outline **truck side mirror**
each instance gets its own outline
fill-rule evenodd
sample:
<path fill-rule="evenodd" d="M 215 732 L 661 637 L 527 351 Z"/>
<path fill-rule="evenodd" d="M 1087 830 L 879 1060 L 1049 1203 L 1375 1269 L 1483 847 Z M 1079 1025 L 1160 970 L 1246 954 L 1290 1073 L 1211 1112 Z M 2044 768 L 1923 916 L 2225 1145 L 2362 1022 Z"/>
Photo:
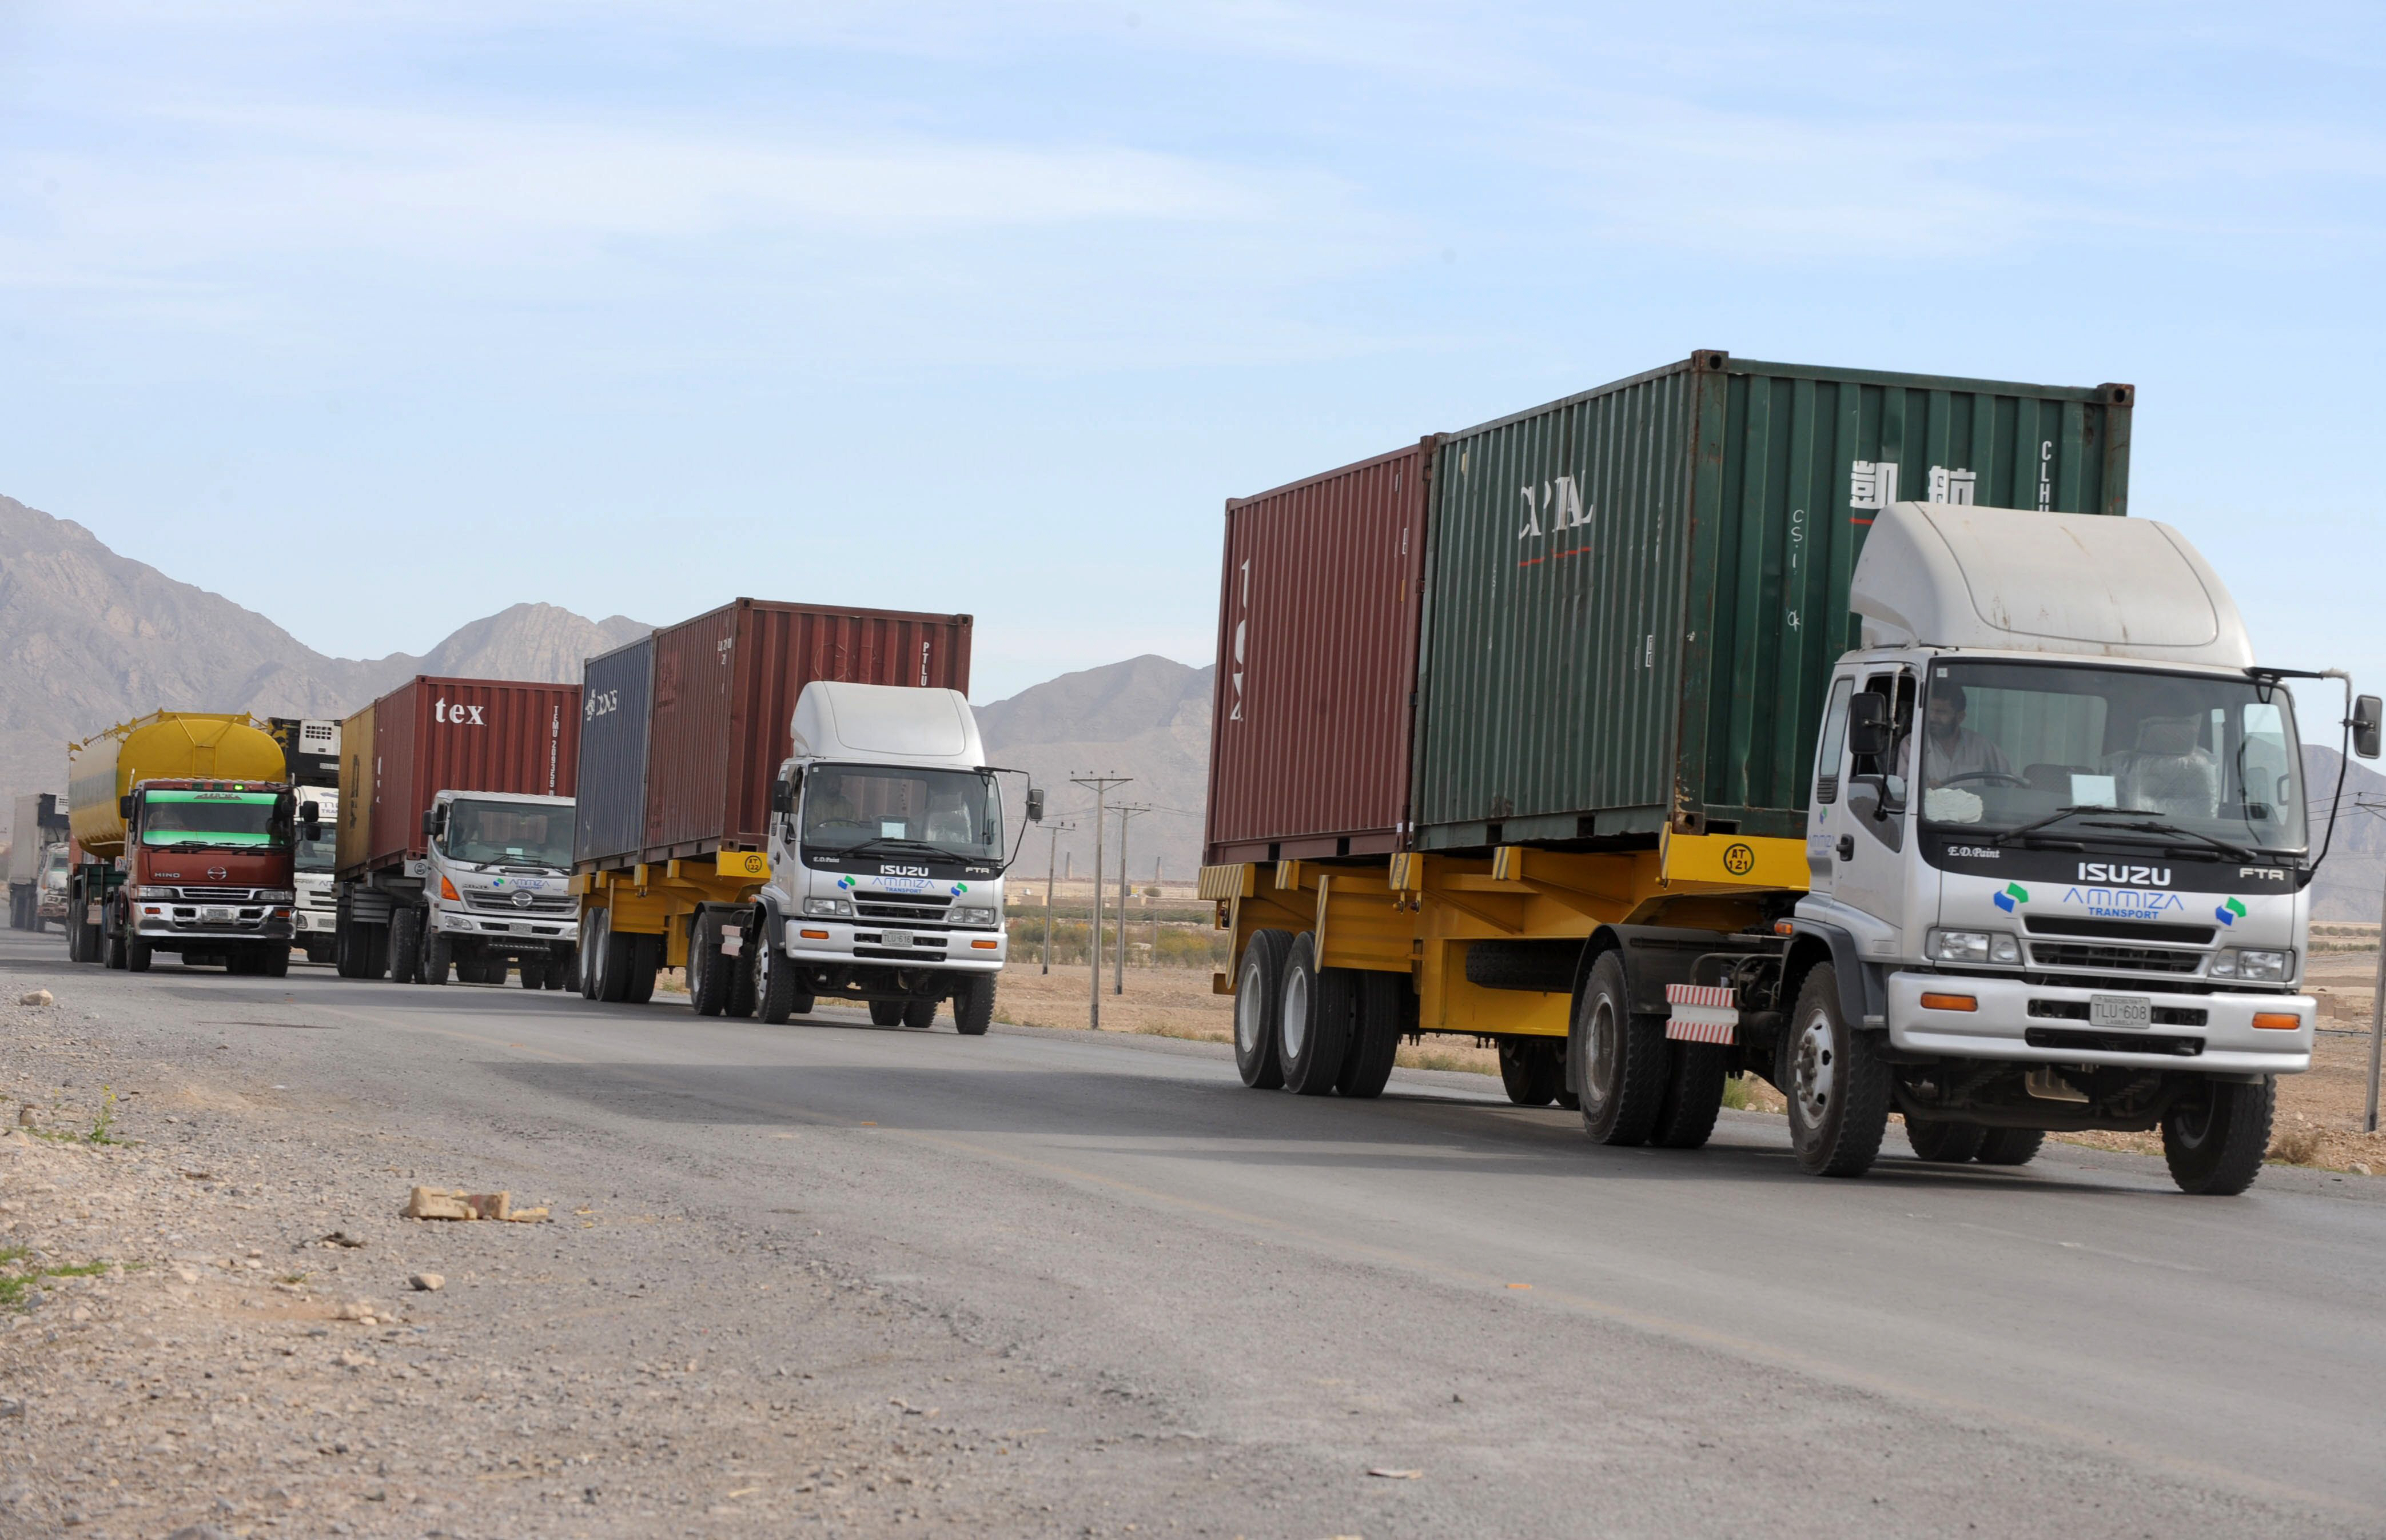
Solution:
<path fill-rule="evenodd" d="M 300 822 L 312 826 L 320 822 L 320 805 L 312 800 L 301 804 L 298 810 Z"/>
<path fill-rule="evenodd" d="M 793 812 L 795 804 L 795 783 L 792 779 L 774 782 L 771 801 L 771 809 L 774 814 L 785 815 Z"/>
<path fill-rule="evenodd" d="M 2381 745 L 2381 719 L 2386 717 L 2386 709 L 2382 709 L 2380 698 L 2376 695 L 2362 695 L 2355 699 L 2352 724 L 2355 754 L 2363 758 L 2375 758 L 2380 756 Z"/>
<path fill-rule="evenodd" d="M 1888 699 L 1877 693 L 1865 692 L 1854 695 L 1849 701 L 1847 739 L 1851 755 L 1860 757 L 1877 757 L 1889 752 L 1891 746 Z"/>
<path fill-rule="evenodd" d="M 134 817 L 135 796 L 132 794 L 127 794 L 119 798 L 119 818 L 129 822 Z"/>
<path fill-rule="evenodd" d="M 427 837 L 435 833 L 435 814 L 433 810 L 426 809 L 421 816 L 421 833 Z"/>
<path fill-rule="evenodd" d="M 1030 786 L 1025 793 L 1025 815 L 1028 821 L 1040 823 L 1044 819 L 1046 808 L 1046 794 L 1043 788 Z"/>

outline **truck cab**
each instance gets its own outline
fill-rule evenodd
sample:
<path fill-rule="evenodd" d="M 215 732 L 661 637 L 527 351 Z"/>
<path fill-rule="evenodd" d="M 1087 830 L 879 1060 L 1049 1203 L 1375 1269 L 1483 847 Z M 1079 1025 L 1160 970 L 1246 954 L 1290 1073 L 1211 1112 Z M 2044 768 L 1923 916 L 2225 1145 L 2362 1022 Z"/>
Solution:
<path fill-rule="evenodd" d="M 2315 853 L 2289 672 L 2261 668 L 2221 580 L 2177 532 L 2153 521 L 1904 503 L 1883 513 L 1869 536 L 1852 585 L 1863 645 L 1837 662 L 1819 737 L 1804 843 L 1811 888 L 1777 925 L 1787 962 L 1769 991 L 1757 958 L 1716 959 L 1711 985 L 1737 984 L 1742 1030 L 1771 1037 L 1770 1074 L 1788 1097 L 1793 1139 L 1810 1171 L 1849 1174 L 1868 1165 L 1889 1111 L 1899 1111 L 1925 1158 L 2025 1160 L 2046 1131 L 2161 1129 L 2174 1176 L 2190 1191 L 2242 1191 L 2267 1150 L 2276 1077 L 2310 1067 L 2316 1004 L 2302 989 Z M 2376 753 L 2377 702 L 2355 707 L 2363 753 Z M 1695 989 L 1676 992 L 1676 1020 L 1701 1014 Z"/>
<path fill-rule="evenodd" d="M 421 978 L 446 983 L 451 971 L 464 983 L 503 983 L 509 970 L 519 969 L 524 988 L 563 988 L 578 940 L 578 902 L 571 891 L 574 801 L 570 797 L 442 790 L 423 817 L 428 856 L 422 875 Z"/>
<path fill-rule="evenodd" d="M 184 963 L 219 963 L 233 973 L 281 977 L 287 971 L 293 926 L 293 852 L 303 825 L 312 825 L 313 804 L 299 806 L 288 785 L 250 782 L 157 780 L 141 782 L 120 799 L 127 849 L 120 860 L 125 880 L 114 892 L 104 932 L 108 964 L 145 971 L 157 952 L 179 953 Z"/>
<path fill-rule="evenodd" d="M 321 964 L 333 960 L 336 933 L 336 830 L 339 794 L 335 787 L 305 787 L 297 795 L 317 806 L 320 817 L 311 835 L 302 827 L 295 854 L 294 945 L 303 950 L 308 962 Z"/>
<path fill-rule="evenodd" d="M 771 872 L 747 933 L 727 938 L 727 956 L 735 957 L 749 942 L 760 946 L 753 983 L 760 1015 L 775 1021 L 824 997 L 865 1003 L 878 1024 L 929 1025 L 940 1002 L 949 999 L 961 1033 L 980 1035 L 991 1020 L 998 976 L 1007 958 L 1003 890 L 1008 834 L 998 772 L 986 766 L 974 716 L 959 691 L 815 681 L 800 695 L 792 720 L 792 755 L 781 767 L 773 788 L 768 853 Z M 697 967 L 707 958 L 700 932 Z"/>

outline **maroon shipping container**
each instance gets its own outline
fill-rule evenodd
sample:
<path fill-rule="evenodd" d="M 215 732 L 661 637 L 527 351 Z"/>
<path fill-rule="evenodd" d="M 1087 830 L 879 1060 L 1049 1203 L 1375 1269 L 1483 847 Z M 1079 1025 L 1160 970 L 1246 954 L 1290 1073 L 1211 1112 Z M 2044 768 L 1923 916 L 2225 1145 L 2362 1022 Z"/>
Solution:
<path fill-rule="evenodd" d="M 1426 484 L 1437 438 L 1227 505 L 1205 843 L 1209 864 L 1388 852 L 1402 846 L 1408 818 L 1412 709 L 1425 542 Z"/>
<path fill-rule="evenodd" d="M 374 742 L 369 853 L 364 869 L 378 870 L 428 855 L 421 820 L 440 790 L 575 796 L 580 685 L 420 676 L 382 697 L 371 707 Z"/>
<path fill-rule="evenodd" d="M 973 618 L 742 599 L 654 634 L 653 698 L 647 774 L 646 849 L 597 863 L 612 867 L 764 846 L 770 788 L 790 752 L 793 709 L 804 685 L 817 680 L 968 690 Z"/>

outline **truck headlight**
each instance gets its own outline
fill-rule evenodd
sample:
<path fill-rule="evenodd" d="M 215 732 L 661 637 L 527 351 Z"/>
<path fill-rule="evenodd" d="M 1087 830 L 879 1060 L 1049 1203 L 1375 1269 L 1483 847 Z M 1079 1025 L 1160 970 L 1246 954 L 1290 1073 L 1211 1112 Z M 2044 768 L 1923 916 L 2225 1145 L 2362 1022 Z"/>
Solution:
<path fill-rule="evenodd" d="M 254 901 L 270 905 L 286 905 L 295 902 L 295 895 L 293 890 L 259 890 Z"/>
<path fill-rule="evenodd" d="M 950 911 L 950 919 L 954 924 L 966 927 L 991 928 L 997 924 L 998 910 L 990 907 L 967 907 L 955 908 Z"/>
<path fill-rule="evenodd" d="M 803 911 L 806 916 L 825 917 L 851 917 L 854 911 L 850 900 L 841 897 L 816 897 L 804 900 Z"/>
<path fill-rule="evenodd" d="M 153 901 L 174 901 L 178 895 L 177 890 L 170 886 L 142 885 L 133 888 L 132 896 L 135 900 Z"/>
<path fill-rule="evenodd" d="M 2259 982 L 2284 982 L 2292 972 L 2293 955 L 2291 951 L 2258 949 L 2228 949 L 2216 955 L 2209 969 L 2209 977 Z"/>
<path fill-rule="evenodd" d="M 1972 931 L 1948 930 L 1930 933 L 1929 956 L 1933 960 L 1958 963 L 2018 963 L 2020 957 L 2017 940 L 2012 934 Z"/>

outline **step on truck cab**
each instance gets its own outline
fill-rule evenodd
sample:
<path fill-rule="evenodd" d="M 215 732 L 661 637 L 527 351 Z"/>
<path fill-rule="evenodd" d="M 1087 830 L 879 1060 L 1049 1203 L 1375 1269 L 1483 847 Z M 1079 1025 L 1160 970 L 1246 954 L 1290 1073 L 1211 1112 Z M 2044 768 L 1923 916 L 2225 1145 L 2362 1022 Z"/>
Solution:
<path fill-rule="evenodd" d="M 794 754 L 781 766 L 772 789 L 769 850 L 771 876 L 751 908 L 709 907 L 699 914 L 690 988 L 727 997 L 740 958 L 753 952 L 753 992 L 761 1019 L 775 1021 L 824 999 L 863 1003 L 880 1025 L 927 1026 L 947 999 L 961 1034 L 984 1034 L 991 1021 L 998 975 L 1007 958 L 1003 887 L 1009 858 L 1000 772 L 986 766 L 974 715 L 960 691 L 815 681 L 799 696 L 791 725 Z M 1027 818 L 1040 818 L 1040 793 L 1026 798 Z"/>

